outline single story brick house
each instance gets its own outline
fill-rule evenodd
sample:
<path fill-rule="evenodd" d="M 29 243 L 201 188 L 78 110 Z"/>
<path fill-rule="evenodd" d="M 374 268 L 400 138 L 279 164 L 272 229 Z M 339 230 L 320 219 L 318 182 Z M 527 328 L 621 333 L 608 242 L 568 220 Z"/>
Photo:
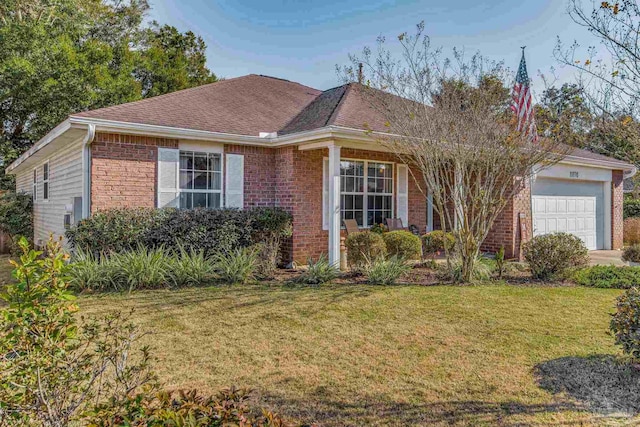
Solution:
<path fill-rule="evenodd" d="M 435 229 L 439 222 L 428 200 L 412 179 L 409 168 L 362 130 L 384 131 L 384 121 L 367 105 L 355 82 L 324 91 L 286 80 L 260 75 L 249 75 L 121 105 L 71 115 L 7 168 L 7 172 L 16 176 L 17 190 L 34 194 L 35 242 L 47 240 L 49 233 L 63 235 L 66 227 L 97 211 L 116 207 L 245 208 L 276 205 L 293 213 L 294 222 L 289 256 L 300 263 L 326 252 L 334 262 L 340 258 L 341 219 L 354 218 L 364 229 L 389 217 L 400 217 L 405 225 L 416 224 L 422 231 Z M 533 230 L 533 235 L 562 230 L 579 235 L 590 249 L 619 249 L 622 245 L 622 217 L 623 179 L 636 173 L 633 165 L 576 148 L 560 163 L 539 173 L 534 181 L 511 200 L 484 243 L 483 250 L 496 250 L 503 245 L 509 257 L 519 255 L 522 229 Z"/>

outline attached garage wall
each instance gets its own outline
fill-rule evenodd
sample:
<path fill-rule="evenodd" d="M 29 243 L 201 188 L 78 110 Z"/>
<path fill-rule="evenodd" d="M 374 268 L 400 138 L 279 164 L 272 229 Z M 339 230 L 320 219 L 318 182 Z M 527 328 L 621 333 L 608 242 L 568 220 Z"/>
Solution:
<path fill-rule="evenodd" d="M 539 178 L 534 182 L 532 197 L 533 219 L 533 229 L 534 235 L 556 232 L 568 232 L 580 236 L 589 249 L 603 249 L 605 245 L 605 183 L 590 181 L 574 181 L 550 178 Z"/>
<path fill-rule="evenodd" d="M 616 189 L 614 179 L 617 175 L 614 170 L 565 164 L 558 164 L 539 172 L 532 187 L 533 235 L 557 232 L 568 232 L 576 235 L 582 239 L 589 249 L 609 249 L 615 246 L 616 235 L 612 238 L 615 228 L 616 205 L 612 202 Z"/>

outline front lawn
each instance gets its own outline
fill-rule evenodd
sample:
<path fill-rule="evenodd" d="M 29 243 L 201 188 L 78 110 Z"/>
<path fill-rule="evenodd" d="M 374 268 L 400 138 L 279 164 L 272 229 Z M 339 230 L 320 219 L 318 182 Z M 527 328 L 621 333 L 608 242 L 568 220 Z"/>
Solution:
<path fill-rule="evenodd" d="M 567 287 L 522 287 L 495 285 L 462 287 L 444 286 L 427 287 L 413 286 L 384 287 L 339 285 L 318 287 L 247 286 L 201 288 L 81 297 L 82 313 L 105 313 L 109 310 L 135 308 L 134 318 L 153 334 L 146 339 L 155 349 L 160 377 L 172 388 L 194 387 L 211 392 L 230 385 L 254 387 L 258 402 L 293 420 L 330 426 L 359 425 L 599 425 L 640 410 L 637 387 L 626 388 L 631 381 L 638 385 L 638 374 L 628 369 L 615 367 L 605 355 L 619 354 L 606 333 L 615 298 L 621 291 Z"/>

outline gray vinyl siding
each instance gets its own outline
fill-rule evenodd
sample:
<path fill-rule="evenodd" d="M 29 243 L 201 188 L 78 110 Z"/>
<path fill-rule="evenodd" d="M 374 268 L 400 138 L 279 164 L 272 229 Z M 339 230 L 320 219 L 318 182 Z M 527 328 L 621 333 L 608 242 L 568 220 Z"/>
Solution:
<path fill-rule="evenodd" d="M 34 243 L 46 243 L 51 233 L 57 237 L 65 234 L 64 218 L 68 205 L 72 206 L 74 197 L 82 197 L 82 144 L 78 142 L 68 145 L 56 151 L 52 155 L 36 164 L 37 174 L 37 193 L 34 205 Z M 16 188 L 18 192 L 32 193 L 33 166 L 16 174 Z M 49 161 L 49 200 L 43 200 L 43 165 Z"/>

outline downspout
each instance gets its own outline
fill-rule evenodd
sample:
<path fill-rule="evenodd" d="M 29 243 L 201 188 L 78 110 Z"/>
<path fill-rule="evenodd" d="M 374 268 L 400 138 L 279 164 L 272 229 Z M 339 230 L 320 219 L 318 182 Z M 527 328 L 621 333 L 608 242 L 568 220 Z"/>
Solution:
<path fill-rule="evenodd" d="M 95 137 L 95 124 L 88 124 L 87 133 L 82 141 L 82 218 L 84 219 L 90 217 L 91 182 L 91 166 L 90 145 L 93 141 Z"/>

